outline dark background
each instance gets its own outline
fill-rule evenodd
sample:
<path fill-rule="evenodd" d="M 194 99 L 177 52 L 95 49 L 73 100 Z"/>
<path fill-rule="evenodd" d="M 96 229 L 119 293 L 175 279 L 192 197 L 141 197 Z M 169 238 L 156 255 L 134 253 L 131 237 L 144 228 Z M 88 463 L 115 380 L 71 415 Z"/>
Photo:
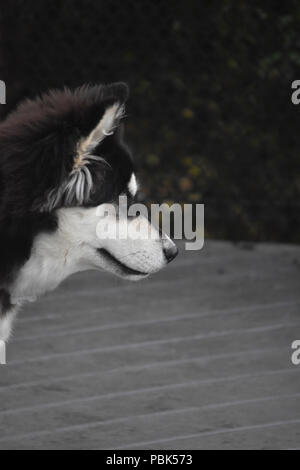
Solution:
<path fill-rule="evenodd" d="M 133 148 L 144 185 L 145 198 L 149 201 L 192 203 L 201 202 L 206 204 L 206 236 L 234 240 L 259 240 L 300 242 L 299 208 L 300 174 L 299 108 L 291 103 L 291 82 L 300 78 L 300 2 L 296 1 L 184 1 L 48 0 L 11 0 L 1 5 L 0 32 L 0 78 L 7 84 L 7 106 L 0 106 L 2 118 L 24 97 L 31 97 L 51 87 L 76 86 L 88 82 L 95 83 L 125 80 L 131 87 L 131 97 L 128 105 L 127 138 Z"/>

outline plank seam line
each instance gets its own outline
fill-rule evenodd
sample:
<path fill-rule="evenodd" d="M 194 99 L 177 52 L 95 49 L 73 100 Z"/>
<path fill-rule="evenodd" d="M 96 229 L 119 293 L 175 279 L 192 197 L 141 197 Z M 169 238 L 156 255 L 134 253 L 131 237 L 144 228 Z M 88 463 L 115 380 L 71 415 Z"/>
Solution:
<path fill-rule="evenodd" d="M 174 344 L 186 341 L 200 340 L 204 340 L 208 338 L 216 338 L 233 335 L 240 335 L 264 332 L 287 328 L 296 327 L 294 326 L 300 327 L 300 322 L 293 322 L 291 323 L 286 323 L 245 329 L 241 329 L 222 331 L 218 332 L 214 331 L 203 334 L 179 337 L 175 337 L 166 339 L 152 340 L 135 343 L 123 344 L 112 346 L 106 346 L 99 348 L 84 350 L 79 350 L 62 353 L 55 353 L 44 356 L 34 357 L 21 360 L 14 360 L 10 362 L 11 366 L 51 360 L 61 358 L 79 356 L 87 355 L 97 353 L 101 353 L 118 351 L 134 349 L 143 347 L 167 344 Z"/>
<path fill-rule="evenodd" d="M 186 407 L 179 409 L 160 411 L 127 416 L 120 418 L 118 418 L 75 425 L 68 426 L 51 430 L 43 430 L 11 436 L 7 436 L 0 438 L 0 442 L 11 441 L 15 441 L 21 439 L 58 434 L 66 432 L 77 431 L 95 428 L 104 425 L 106 425 L 127 422 L 133 419 L 140 419 L 177 414 L 181 414 L 190 412 L 207 411 L 233 406 L 238 406 L 246 404 L 253 404 L 273 400 L 287 399 L 299 397 L 300 393 L 294 393 L 296 394 L 291 394 L 260 397 L 253 399 L 249 399 L 210 404 L 201 406 Z"/>
<path fill-rule="evenodd" d="M 13 408 L 0 411 L 0 416 L 15 415 L 19 413 L 35 411 L 36 410 L 42 410 L 80 403 L 87 403 L 104 399 L 110 399 L 120 397 L 152 392 L 173 389 L 179 389 L 199 385 L 203 385 L 250 378 L 268 376 L 296 372 L 296 369 L 282 369 L 271 371 L 266 371 L 258 373 L 237 375 L 236 376 L 222 377 L 211 379 L 205 379 L 189 381 L 178 383 L 168 384 L 138 389 L 115 392 L 86 397 L 84 397 L 68 400 L 46 403 L 27 407 Z"/>
<path fill-rule="evenodd" d="M 43 329 L 46 333 L 45 333 L 14 338 L 14 342 L 31 341 L 37 339 L 51 337 L 61 337 L 85 333 L 91 333 L 101 331 L 106 331 L 112 329 L 127 328 L 135 326 L 140 326 L 160 323 L 182 321 L 190 319 L 204 318 L 222 315 L 240 313 L 243 315 L 253 311 L 267 309 L 298 305 L 300 304 L 300 302 L 288 302 L 284 303 L 270 304 L 266 307 L 264 304 L 247 307 L 213 310 L 211 312 L 199 313 L 193 313 L 185 315 L 178 315 L 162 318 L 128 322 L 122 322 L 93 327 L 81 328 L 64 330 L 58 329 L 52 329 L 47 334 L 47 329 L 48 328 Z"/>
<path fill-rule="evenodd" d="M 224 353 L 206 356 L 201 356 L 189 358 L 155 362 L 108 369 L 98 372 L 80 373 L 67 376 L 56 377 L 51 379 L 47 379 L 36 381 L 24 382 L 8 385 L 0 385 L 0 392 L 11 389 L 27 387 L 31 387 L 53 383 L 58 383 L 79 378 L 84 378 L 101 376 L 106 374 L 124 372 L 134 372 L 134 371 L 178 365 L 187 364 L 195 362 L 206 363 L 211 360 L 226 359 L 239 356 L 239 357 L 257 354 L 275 353 L 282 352 L 278 348 L 273 348 L 257 349 L 245 351 L 236 351 L 229 353 Z"/>
<path fill-rule="evenodd" d="M 218 430 L 213 431 L 203 432 L 186 435 L 176 436 L 169 438 L 160 439 L 156 440 L 133 443 L 120 446 L 116 449 L 113 450 L 119 450 L 128 448 L 133 449 L 136 447 L 162 443 L 166 442 L 172 442 L 172 441 L 189 439 L 205 437 L 214 436 L 221 434 L 235 433 L 254 430 L 263 429 L 274 427 L 283 426 L 287 425 L 300 424 L 300 418 L 295 420 L 291 420 L 274 422 L 265 423 L 254 425 L 248 426 L 244 426 L 233 428 L 222 428 Z"/>

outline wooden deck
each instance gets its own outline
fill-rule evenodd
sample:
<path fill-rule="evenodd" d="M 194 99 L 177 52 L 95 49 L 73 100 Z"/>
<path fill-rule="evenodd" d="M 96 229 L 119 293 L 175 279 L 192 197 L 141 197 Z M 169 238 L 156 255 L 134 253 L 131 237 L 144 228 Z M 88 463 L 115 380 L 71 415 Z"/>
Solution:
<path fill-rule="evenodd" d="M 57 291 L 26 307 L 20 314 L 12 342 L 8 345 L 6 366 L 0 366 L 0 449 L 191 449 L 300 448 L 300 368 L 291 364 L 291 343 L 300 336 L 300 247 L 266 244 L 238 246 L 223 242 L 208 242 L 202 252 L 184 252 L 164 271 L 143 283 L 131 284 L 94 271 L 69 278 Z"/>

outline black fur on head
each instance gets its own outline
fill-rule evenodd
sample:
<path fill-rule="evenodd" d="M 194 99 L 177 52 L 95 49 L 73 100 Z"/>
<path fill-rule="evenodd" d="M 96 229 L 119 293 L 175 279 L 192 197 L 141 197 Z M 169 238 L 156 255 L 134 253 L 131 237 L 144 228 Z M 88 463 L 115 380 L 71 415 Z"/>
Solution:
<path fill-rule="evenodd" d="M 30 255 L 33 239 L 39 232 L 55 230 L 56 224 L 55 209 L 66 206 L 95 206 L 115 199 L 125 188 L 134 169 L 128 149 L 122 142 L 117 126 L 121 118 L 128 93 L 127 85 L 123 83 L 115 83 L 110 85 L 86 86 L 73 90 L 52 91 L 34 100 L 28 100 L 24 102 L 0 124 L 0 287 L 9 283 L 15 268 L 23 264 Z M 100 121 L 104 120 L 95 134 L 89 137 Z M 110 109 L 114 119 L 107 113 Z"/>

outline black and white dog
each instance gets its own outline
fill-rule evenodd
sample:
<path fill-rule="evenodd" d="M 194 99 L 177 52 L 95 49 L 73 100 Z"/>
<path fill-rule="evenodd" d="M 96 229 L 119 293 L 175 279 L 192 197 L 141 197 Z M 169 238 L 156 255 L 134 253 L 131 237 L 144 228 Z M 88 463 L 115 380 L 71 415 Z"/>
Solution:
<path fill-rule="evenodd" d="M 5 341 L 9 338 L 13 321 L 18 309 L 24 302 L 34 300 L 40 295 L 55 288 L 70 274 L 89 269 L 103 269 L 130 280 L 138 280 L 161 269 L 177 255 L 177 248 L 168 237 L 163 237 L 155 227 L 142 215 L 125 220 L 127 224 L 139 224 L 139 230 L 148 234 L 143 238 L 119 238 L 107 237 L 107 226 L 101 237 L 101 219 L 97 211 L 111 204 L 117 207 L 119 196 L 124 194 L 133 201 L 138 191 L 138 186 L 130 153 L 123 141 L 119 124 L 124 115 L 128 89 L 124 83 L 115 83 L 110 85 L 84 86 L 75 90 L 53 91 L 33 101 L 25 101 L 0 124 L 0 339 Z M 111 227 L 125 223 L 124 214 L 120 212 L 117 216 L 109 218 Z"/>

